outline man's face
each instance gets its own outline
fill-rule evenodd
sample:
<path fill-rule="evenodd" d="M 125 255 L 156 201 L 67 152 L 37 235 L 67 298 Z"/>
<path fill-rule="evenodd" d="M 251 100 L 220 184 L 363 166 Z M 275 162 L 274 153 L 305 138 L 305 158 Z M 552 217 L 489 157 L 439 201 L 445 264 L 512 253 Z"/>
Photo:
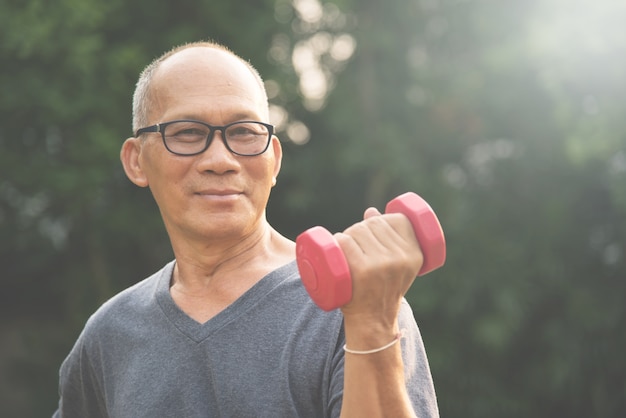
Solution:
<path fill-rule="evenodd" d="M 250 157 L 232 155 L 225 146 L 220 132 L 216 132 L 208 149 L 201 154 L 193 156 L 177 156 L 166 150 L 159 133 L 148 133 L 144 142 L 138 142 L 137 162 L 146 180 L 141 185 L 149 186 L 159 207 L 172 242 L 178 239 L 207 241 L 216 240 L 226 243 L 230 239 L 236 242 L 257 232 L 265 218 L 265 207 L 279 170 L 282 155 L 278 139 L 274 137 L 269 148 L 264 154 Z M 151 90 L 150 125 L 180 119 L 193 119 L 213 125 L 225 125 L 234 121 L 249 120 L 268 122 L 266 100 L 255 78 L 244 64 L 225 52 L 208 48 L 191 48 L 174 55 L 163 62 L 154 77 Z"/>

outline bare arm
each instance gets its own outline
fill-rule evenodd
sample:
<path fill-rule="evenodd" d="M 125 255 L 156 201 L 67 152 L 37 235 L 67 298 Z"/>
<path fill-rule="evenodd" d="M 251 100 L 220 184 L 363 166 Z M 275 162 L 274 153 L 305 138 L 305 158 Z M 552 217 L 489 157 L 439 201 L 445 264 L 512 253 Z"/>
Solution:
<path fill-rule="evenodd" d="M 352 350 L 365 351 L 383 347 L 395 340 L 399 332 L 397 319 L 402 299 L 416 276 L 424 259 L 409 221 L 402 214 L 382 215 L 374 209 L 367 209 L 364 221 L 354 225 L 336 237 L 349 263 L 353 284 L 353 297 L 351 302 L 342 308 L 346 338 L 346 346 Z M 405 384 L 403 363 L 400 343 L 396 343 L 381 351 L 369 354 L 345 353 L 343 406 L 341 417 L 415 417 Z"/>

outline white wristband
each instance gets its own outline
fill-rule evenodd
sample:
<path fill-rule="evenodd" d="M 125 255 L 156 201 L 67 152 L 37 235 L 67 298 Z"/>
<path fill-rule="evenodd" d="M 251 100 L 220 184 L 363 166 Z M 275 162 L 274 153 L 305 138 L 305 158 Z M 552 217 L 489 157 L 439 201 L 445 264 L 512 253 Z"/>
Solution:
<path fill-rule="evenodd" d="M 344 344 L 343 349 L 346 353 L 361 355 L 371 354 L 383 351 L 391 347 L 401 340 L 404 334 L 402 329 L 391 342 L 379 348 L 368 350 L 360 351 L 362 350 L 353 350 L 346 347 L 348 346 Z"/>

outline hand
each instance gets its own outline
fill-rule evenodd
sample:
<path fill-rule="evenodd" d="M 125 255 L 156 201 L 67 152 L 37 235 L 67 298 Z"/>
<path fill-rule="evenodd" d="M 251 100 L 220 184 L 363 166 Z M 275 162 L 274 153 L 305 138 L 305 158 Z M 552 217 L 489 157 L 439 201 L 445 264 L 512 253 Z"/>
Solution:
<path fill-rule="evenodd" d="M 381 214 L 376 208 L 368 208 L 365 212 L 363 221 L 359 222 L 342 232 L 334 235 L 346 258 L 350 269 L 353 289 L 352 300 L 341 309 L 346 319 L 353 318 L 365 323 L 378 322 L 385 328 L 394 328 L 402 299 L 415 279 L 423 263 L 423 255 L 409 219 L 401 213 Z"/>

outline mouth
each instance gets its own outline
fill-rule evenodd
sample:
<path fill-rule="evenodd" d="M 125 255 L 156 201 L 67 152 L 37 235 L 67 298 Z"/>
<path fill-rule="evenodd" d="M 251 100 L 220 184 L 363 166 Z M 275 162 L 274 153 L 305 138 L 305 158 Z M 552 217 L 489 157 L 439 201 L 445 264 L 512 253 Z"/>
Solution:
<path fill-rule="evenodd" d="M 195 195 L 206 199 L 219 200 L 223 201 L 224 200 L 231 200 L 237 198 L 244 193 L 239 190 L 231 189 L 208 189 L 195 192 Z"/>

